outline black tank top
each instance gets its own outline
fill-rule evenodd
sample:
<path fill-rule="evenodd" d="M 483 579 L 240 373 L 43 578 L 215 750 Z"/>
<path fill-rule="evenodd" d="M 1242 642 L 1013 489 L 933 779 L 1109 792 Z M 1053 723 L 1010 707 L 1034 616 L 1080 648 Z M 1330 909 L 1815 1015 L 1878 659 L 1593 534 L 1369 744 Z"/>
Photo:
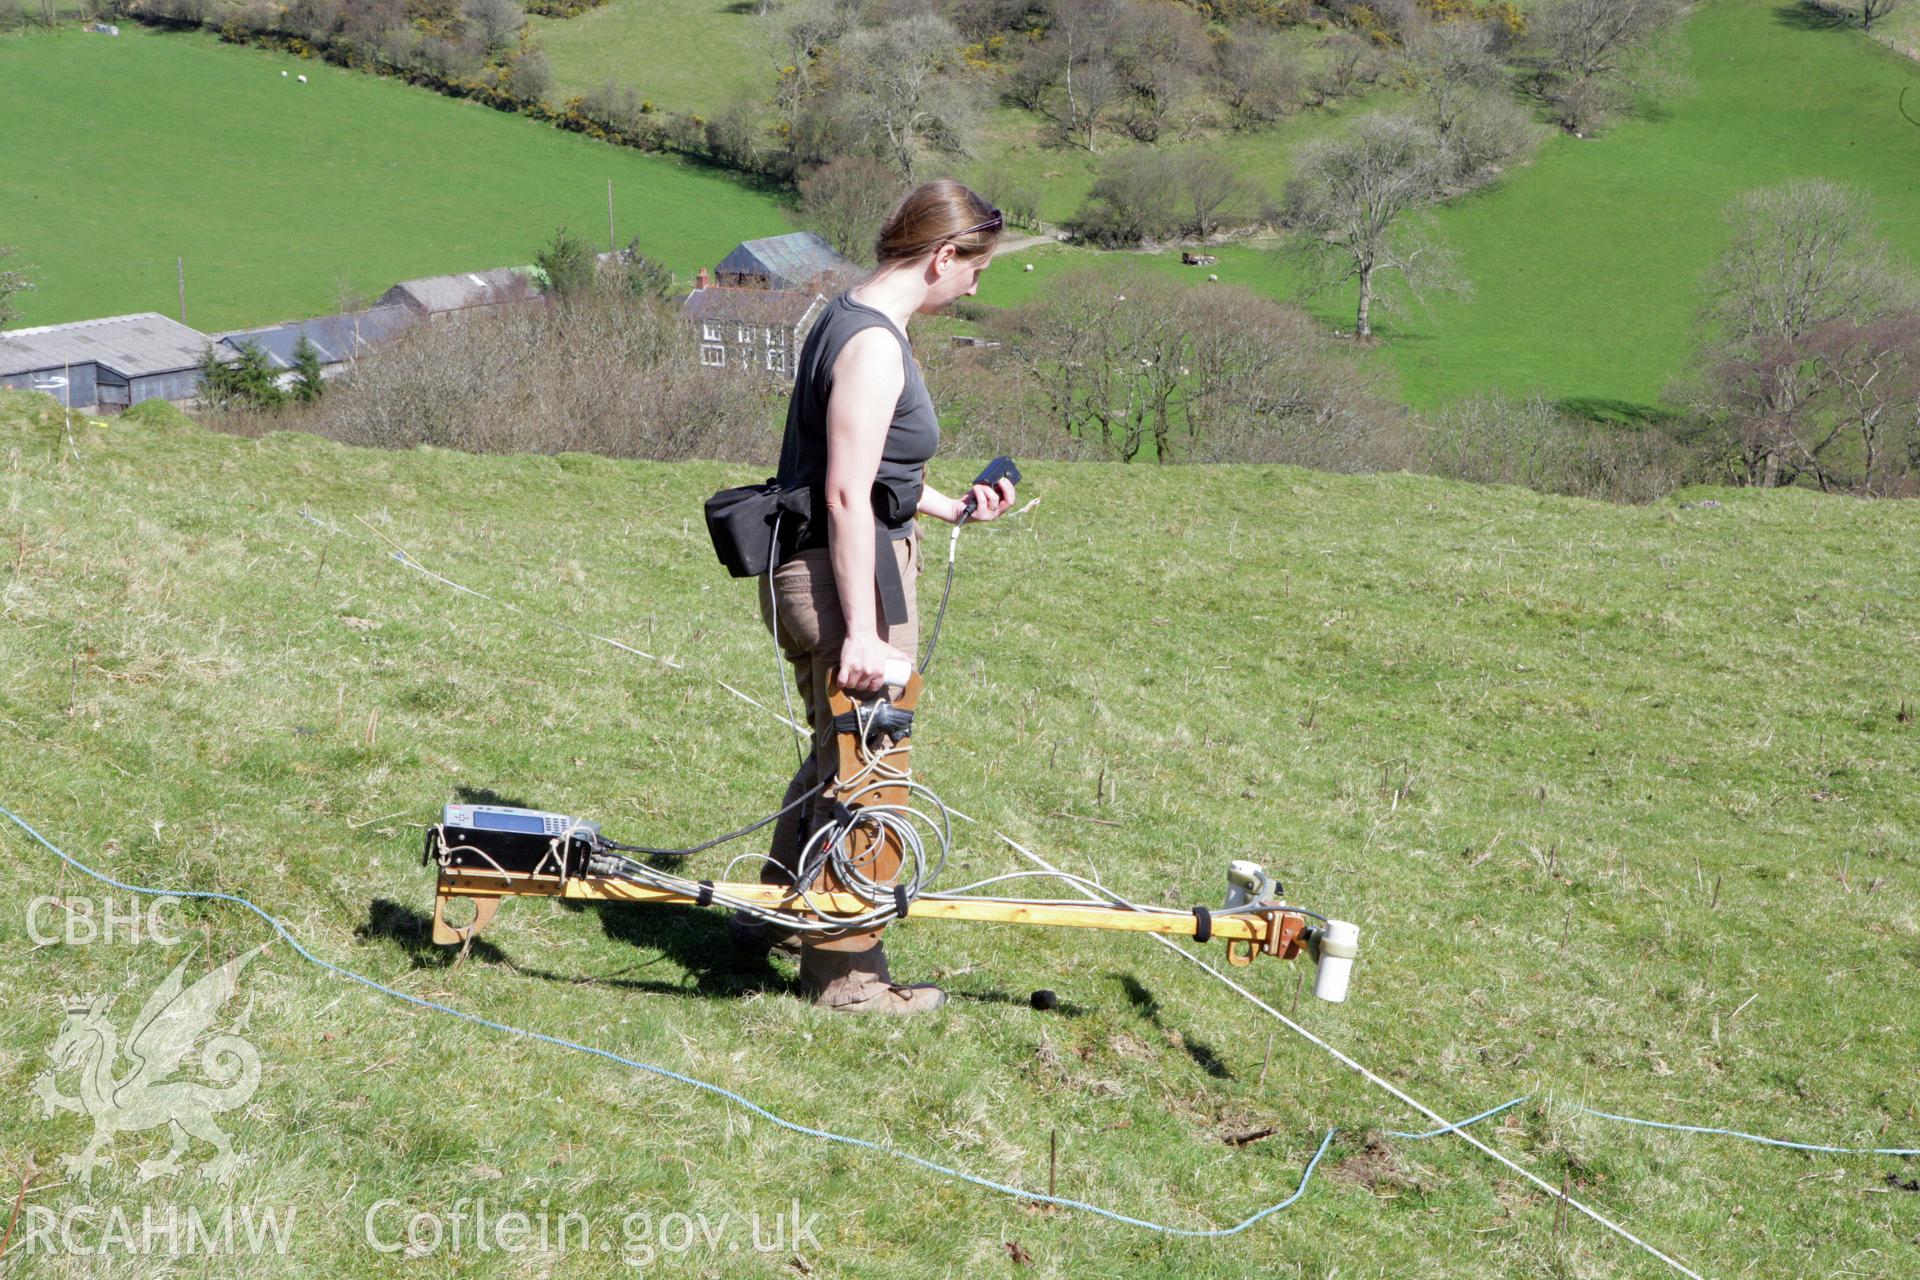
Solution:
<path fill-rule="evenodd" d="M 924 478 L 924 466 L 938 448 L 939 432 L 936 411 L 905 336 L 884 313 L 841 293 L 829 301 L 808 335 L 800 351 L 776 480 L 784 488 L 809 487 L 821 493 L 827 473 L 827 404 L 833 385 L 833 365 L 851 337 L 868 328 L 885 327 L 900 343 L 906 383 L 897 399 L 876 476 L 875 513 L 895 539 L 907 536 Z M 822 518 L 813 540 L 824 546 L 826 529 Z M 893 518 L 882 490 L 895 495 Z"/>

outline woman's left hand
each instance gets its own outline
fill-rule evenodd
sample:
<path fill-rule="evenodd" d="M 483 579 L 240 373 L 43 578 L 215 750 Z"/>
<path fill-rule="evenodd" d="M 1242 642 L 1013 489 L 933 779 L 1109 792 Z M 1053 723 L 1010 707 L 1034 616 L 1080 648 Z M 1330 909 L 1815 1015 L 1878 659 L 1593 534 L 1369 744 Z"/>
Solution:
<path fill-rule="evenodd" d="M 969 522 L 988 522 L 998 518 L 1013 506 L 1015 499 L 1015 487 L 1011 479 L 1003 477 L 993 485 L 974 484 L 969 492 L 974 504 L 974 511 L 968 516 Z"/>

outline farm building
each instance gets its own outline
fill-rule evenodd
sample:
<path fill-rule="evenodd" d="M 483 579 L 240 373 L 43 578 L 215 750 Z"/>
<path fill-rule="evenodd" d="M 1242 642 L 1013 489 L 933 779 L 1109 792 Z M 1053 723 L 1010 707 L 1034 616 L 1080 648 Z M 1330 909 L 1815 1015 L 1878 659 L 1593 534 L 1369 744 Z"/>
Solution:
<path fill-rule="evenodd" d="M 717 287 L 707 284 L 705 271 L 700 272 L 701 283 L 682 304 L 682 315 L 697 328 L 701 365 L 712 368 L 762 371 L 791 381 L 795 374 L 794 359 L 812 323 L 827 298 L 815 291 Z"/>
<path fill-rule="evenodd" d="M 864 271 L 812 232 L 800 232 L 739 243 L 710 274 L 704 267 L 696 276 L 696 286 L 682 304 L 682 314 L 697 330 L 701 365 L 708 367 L 763 371 L 792 381 L 795 358 L 815 317 L 829 296 L 856 283 Z"/>
<path fill-rule="evenodd" d="M 283 385 L 292 380 L 297 348 L 303 336 L 316 347 L 324 376 L 332 376 L 369 347 L 388 341 L 421 320 L 419 314 L 402 305 L 384 305 L 361 311 L 226 333 L 218 336 L 217 341 L 237 353 L 248 342 L 262 349 Z"/>
<path fill-rule="evenodd" d="M 742 242 L 715 268 L 714 279 L 722 287 L 817 291 L 832 294 L 853 285 L 864 272 L 859 266 L 841 255 L 814 232 L 800 232 Z"/>
<path fill-rule="evenodd" d="M 161 315 L 151 312 L 0 332 L 0 386 L 46 391 L 73 407 L 110 411 L 151 399 L 190 400 L 198 394 L 200 363 L 211 342 L 206 335 Z"/>
<path fill-rule="evenodd" d="M 376 299 L 375 309 L 403 305 L 418 316 L 432 320 L 460 312 L 523 300 L 537 295 L 538 288 L 532 267 L 514 267 L 430 277 L 400 282 Z"/>

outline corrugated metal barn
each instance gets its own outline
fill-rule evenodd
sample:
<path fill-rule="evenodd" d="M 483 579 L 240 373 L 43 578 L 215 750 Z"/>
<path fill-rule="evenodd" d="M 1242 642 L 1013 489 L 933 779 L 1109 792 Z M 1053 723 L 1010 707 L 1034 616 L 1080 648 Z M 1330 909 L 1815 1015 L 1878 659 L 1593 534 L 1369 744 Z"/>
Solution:
<path fill-rule="evenodd" d="M 434 319 L 463 311 L 525 300 L 538 294 L 532 267 L 515 267 L 429 277 L 400 282 L 381 295 L 375 302 L 375 307 L 404 306 L 423 317 Z"/>
<path fill-rule="evenodd" d="M 281 381 L 289 381 L 296 362 L 296 349 L 304 336 L 317 350 L 323 374 L 332 375 L 370 346 L 386 342 L 418 322 L 421 316 L 406 306 L 388 305 L 361 311 L 220 334 L 217 341 L 237 354 L 241 347 L 251 342 L 263 351 L 274 370 L 289 371 Z"/>
<path fill-rule="evenodd" d="M 715 267 L 715 280 L 720 286 L 819 291 L 831 294 L 856 282 L 863 273 L 861 267 L 842 256 L 816 233 L 798 232 L 742 242 Z"/>
<path fill-rule="evenodd" d="M 206 335 L 156 313 L 137 314 L 0 332 L 0 386 L 42 390 L 77 408 L 113 410 L 151 399 L 190 400 L 198 394 L 200 362 L 211 341 Z"/>

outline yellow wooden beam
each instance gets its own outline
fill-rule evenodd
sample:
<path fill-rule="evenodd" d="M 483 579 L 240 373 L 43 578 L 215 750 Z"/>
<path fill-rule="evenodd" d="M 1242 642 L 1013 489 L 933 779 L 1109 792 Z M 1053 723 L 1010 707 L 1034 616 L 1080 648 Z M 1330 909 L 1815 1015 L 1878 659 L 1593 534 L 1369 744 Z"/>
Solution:
<path fill-rule="evenodd" d="M 910 903 L 909 920 L 942 919 L 1143 932 L 1195 936 L 1198 921 L 1190 914 L 1148 913 L 1106 904 L 1029 905 L 989 899 L 933 899 L 922 897 Z M 697 904 L 695 895 L 614 879 L 589 876 L 564 880 L 551 876 L 506 876 L 493 872 L 442 869 L 440 888 L 442 896 L 489 898 L 526 894 L 583 900 Z M 781 886 L 723 882 L 714 884 L 714 892 L 800 916 L 814 916 L 813 908 Z M 1213 938 L 1235 941 L 1265 942 L 1270 929 L 1265 915 L 1216 916 L 1211 920 Z M 852 893 L 822 891 L 811 894 L 812 903 L 830 916 L 853 916 L 870 910 L 872 905 Z"/>

